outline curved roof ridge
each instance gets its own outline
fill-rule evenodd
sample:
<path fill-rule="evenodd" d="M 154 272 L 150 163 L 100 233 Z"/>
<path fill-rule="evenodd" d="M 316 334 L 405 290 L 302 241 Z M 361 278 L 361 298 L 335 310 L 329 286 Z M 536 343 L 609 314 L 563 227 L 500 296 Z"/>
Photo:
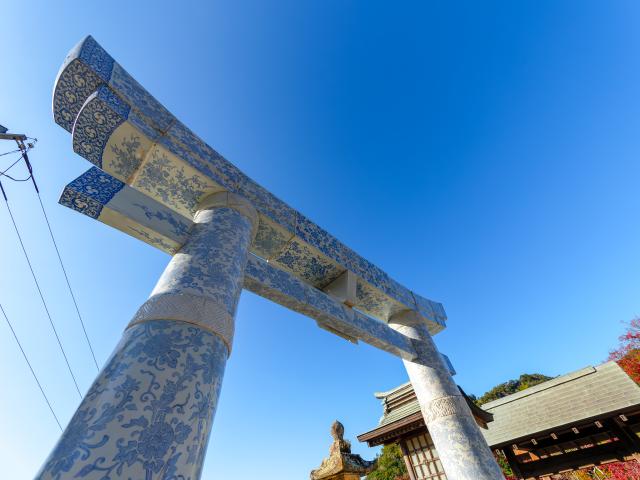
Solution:
<path fill-rule="evenodd" d="M 404 383 L 389 390 L 381 392 L 375 392 L 374 394 L 375 398 L 382 399 L 390 396 L 397 393 L 408 386 L 411 386 L 411 383 L 409 381 Z"/>

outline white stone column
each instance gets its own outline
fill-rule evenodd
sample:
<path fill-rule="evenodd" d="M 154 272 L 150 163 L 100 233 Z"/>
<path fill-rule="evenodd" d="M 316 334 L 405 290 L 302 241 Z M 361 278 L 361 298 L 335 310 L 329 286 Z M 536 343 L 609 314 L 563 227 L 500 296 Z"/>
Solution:
<path fill-rule="evenodd" d="M 425 423 L 440 457 L 448 480 L 504 480 L 504 477 L 476 423 L 469 407 L 449 372 L 424 323 L 413 311 L 395 315 L 390 321 L 390 326 L 410 338 L 417 353 L 417 358 L 412 361 L 403 360 L 421 408 Z"/>
<path fill-rule="evenodd" d="M 241 197 L 224 192 L 210 196 L 200 204 L 189 240 L 170 262 L 148 300 L 139 310 L 125 331 L 121 341 L 89 390 L 55 448 L 36 478 L 49 480 L 86 479 L 92 480 L 121 479 L 149 480 L 156 479 L 199 480 L 226 363 L 232 345 L 235 312 L 243 284 L 243 276 L 249 250 L 257 225 L 257 213 L 249 203 Z"/>

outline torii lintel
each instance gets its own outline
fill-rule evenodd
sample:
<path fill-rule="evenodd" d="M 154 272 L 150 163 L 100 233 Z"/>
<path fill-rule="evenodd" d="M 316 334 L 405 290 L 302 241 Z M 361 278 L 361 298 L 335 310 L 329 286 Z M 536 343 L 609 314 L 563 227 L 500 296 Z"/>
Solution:
<path fill-rule="evenodd" d="M 445 328 L 446 315 L 441 304 L 419 296 L 391 278 L 384 272 L 249 178 L 198 137 L 171 114 L 89 36 L 77 45 L 67 57 L 58 75 L 53 96 L 54 120 L 73 134 L 73 150 L 101 169 L 92 168 L 66 187 L 61 197 L 61 203 L 121 230 L 170 254 L 176 253 L 188 237 L 196 208 L 202 199 L 216 192 L 227 191 L 238 194 L 250 201 L 259 213 L 258 229 L 250 248 L 251 253 L 268 263 L 268 267 L 285 271 L 309 288 L 324 290 L 340 277 L 348 273 L 354 280 L 355 287 L 347 303 L 358 317 L 372 317 L 385 323 L 395 314 L 409 310 L 416 312 L 426 323 L 432 335 Z M 262 295 L 258 284 L 253 284 L 250 274 L 246 287 Z M 333 328 L 349 337 L 368 339 L 339 328 Z M 261 263 L 253 258 L 250 264 Z M 289 307 L 291 302 L 279 302 Z"/>

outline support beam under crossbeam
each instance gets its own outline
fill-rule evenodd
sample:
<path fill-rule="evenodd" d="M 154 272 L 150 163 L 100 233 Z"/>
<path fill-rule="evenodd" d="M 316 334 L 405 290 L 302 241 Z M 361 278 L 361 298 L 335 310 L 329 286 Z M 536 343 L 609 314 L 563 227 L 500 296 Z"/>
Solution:
<path fill-rule="evenodd" d="M 254 293 L 316 320 L 324 328 L 352 340 L 359 340 L 403 358 L 410 359 L 415 358 L 415 352 L 407 339 L 384 323 L 346 305 L 330 293 L 324 292 L 294 275 L 289 271 L 255 255 L 250 255 L 245 274 L 244 287 Z M 189 236 L 193 223 L 191 219 L 177 215 L 158 202 L 143 195 L 139 192 L 98 169 L 94 167 L 68 185 L 61 196 L 60 203 L 150 244 L 170 254 L 177 252 Z"/>

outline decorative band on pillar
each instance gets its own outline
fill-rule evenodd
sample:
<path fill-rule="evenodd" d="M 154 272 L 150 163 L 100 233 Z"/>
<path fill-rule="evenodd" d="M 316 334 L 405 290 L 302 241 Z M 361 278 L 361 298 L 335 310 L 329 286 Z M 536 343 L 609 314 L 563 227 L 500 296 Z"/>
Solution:
<path fill-rule="evenodd" d="M 394 324 L 394 328 L 409 337 L 417 354 L 415 361 L 424 366 L 439 371 L 442 379 L 449 379 L 450 375 L 446 364 L 435 346 L 422 319 L 413 311 L 403 311 L 393 316 L 390 320 L 390 324 Z M 428 424 L 440 418 L 451 416 L 468 414 L 470 411 L 465 399 L 460 393 L 455 383 L 451 380 L 444 383 L 437 388 L 433 388 L 432 397 L 425 405 L 421 405 L 425 424 Z"/>
<path fill-rule="evenodd" d="M 153 296 L 146 301 L 139 309 L 129 324 L 127 328 L 142 322 L 154 320 L 174 320 L 193 324 L 218 336 L 222 339 L 230 354 L 234 332 L 234 319 L 219 303 L 206 297 L 187 294 L 177 294 L 173 293 Z"/>
<path fill-rule="evenodd" d="M 127 327 L 128 328 L 143 322 L 155 320 L 167 320 L 180 321 L 195 325 L 220 337 L 225 344 L 230 355 L 232 347 L 234 332 L 234 318 L 220 302 L 203 295 L 197 295 L 186 293 L 171 292 L 154 294 L 141 306 Z M 252 226 L 251 237 L 251 242 L 256 235 L 259 219 L 258 213 L 248 200 L 236 194 L 224 191 L 212 194 L 201 201 L 194 217 L 195 225 L 210 222 L 205 212 L 220 208 L 228 208 L 236 211 L 250 220 Z"/>
<path fill-rule="evenodd" d="M 433 400 L 422 409 L 425 423 L 427 425 L 440 418 L 456 415 L 461 415 L 467 413 L 469 409 L 465 399 L 462 395 L 455 395 L 451 396 L 446 396 L 437 398 Z"/>

